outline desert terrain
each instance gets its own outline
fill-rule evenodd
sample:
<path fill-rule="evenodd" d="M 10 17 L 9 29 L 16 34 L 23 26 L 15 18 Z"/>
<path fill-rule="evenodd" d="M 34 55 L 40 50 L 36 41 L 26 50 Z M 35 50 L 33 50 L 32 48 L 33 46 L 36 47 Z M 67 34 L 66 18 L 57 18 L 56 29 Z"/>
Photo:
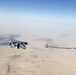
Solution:
<path fill-rule="evenodd" d="M 49 48 L 45 48 L 46 43 L 47 44 L 55 46 L 59 46 L 72 47 L 76 47 L 76 45 L 75 36 L 65 35 L 67 34 L 62 34 L 56 35 L 50 34 L 50 36 L 46 36 L 46 33 L 45 35 L 29 36 L 29 34 L 27 38 L 25 35 L 24 35 L 19 38 L 18 39 L 18 40 L 27 41 L 29 44 L 25 50 L 23 49 L 12 48 L 5 46 L 0 47 L 0 75 L 75 75 L 76 73 L 76 49 L 61 49 Z"/>

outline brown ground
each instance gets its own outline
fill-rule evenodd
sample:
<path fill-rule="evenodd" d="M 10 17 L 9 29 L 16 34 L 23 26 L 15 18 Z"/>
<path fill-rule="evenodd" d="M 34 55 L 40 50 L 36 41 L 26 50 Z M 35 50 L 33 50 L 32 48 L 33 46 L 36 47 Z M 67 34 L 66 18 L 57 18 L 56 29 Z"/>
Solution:
<path fill-rule="evenodd" d="M 28 38 L 27 40 L 29 43 L 29 45 L 28 45 L 26 50 L 20 49 L 19 50 L 15 48 L 13 49 L 9 47 L 5 46 L 6 47 L 0 47 L 0 75 L 75 75 L 76 73 L 76 50 L 72 50 L 58 49 L 52 49 L 50 48 L 46 49 L 45 46 L 46 42 L 47 43 L 45 39 L 43 40 L 42 40 L 43 37 L 39 37 L 38 38 L 40 38 L 41 38 L 41 39 L 38 39 L 37 38 L 37 37 L 32 37 Z M 67 46 L 71 46 L 71 47 L 75 46 L 75 42 L 71 40 L 68 39 L 68 41 L 66 41 L 67 37 L 66 39 L 64 38 L 58 37 L 54 37 L 53 39 L 53 43 L 56 45 Z M 25 41 L 24 37 L 21 37 L 22 41 L 24 39 Z M 71 43 L 72 42 L 74 43 Z"/>

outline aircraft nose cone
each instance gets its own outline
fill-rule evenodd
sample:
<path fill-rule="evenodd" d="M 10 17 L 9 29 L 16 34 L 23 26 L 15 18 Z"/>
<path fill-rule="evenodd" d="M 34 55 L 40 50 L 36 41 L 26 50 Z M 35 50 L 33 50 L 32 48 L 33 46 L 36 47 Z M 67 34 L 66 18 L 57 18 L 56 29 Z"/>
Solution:
<path fill-rule="evenodd" d="M 25 45 L 28 45 L 28 42 L 25 42 Z"/>
<path fill-rule="evenodd" d="M 28 45 L 28 44 L 29 43 L 25 44 Z"/>

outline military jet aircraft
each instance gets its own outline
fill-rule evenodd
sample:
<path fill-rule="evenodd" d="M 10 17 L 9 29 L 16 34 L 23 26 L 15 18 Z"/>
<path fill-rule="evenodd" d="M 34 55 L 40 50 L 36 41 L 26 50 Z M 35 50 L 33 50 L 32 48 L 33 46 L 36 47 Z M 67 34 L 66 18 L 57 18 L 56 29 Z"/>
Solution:
<path fill-rule="evenodd" d="M 18 49 L 23 48 L 21 49 L 26 49 L 26 45 L 28 45 L 28 42 L 24 42 L 13 39 L 10 40 L 12 41 L 7 44 L 12 48 L 17 47 Z"/>
<path fill-rule="evenodd" d="M 11 47 L 12 48 L 17 47 L 15 48 L 21 49 L 19 48 L 26 49 L 26 45 L 28 45 L 28 42 L 24 42 L 16 40 L 12 37 L 12 39 L 10 36 L 1 40 L 0 41 L 5 40 L 4 42 L 0 42 L 0 46 L 5 46 L 6 45 Z M 3 38 L 3 37 L 2 36 L 2 38 Z"/>

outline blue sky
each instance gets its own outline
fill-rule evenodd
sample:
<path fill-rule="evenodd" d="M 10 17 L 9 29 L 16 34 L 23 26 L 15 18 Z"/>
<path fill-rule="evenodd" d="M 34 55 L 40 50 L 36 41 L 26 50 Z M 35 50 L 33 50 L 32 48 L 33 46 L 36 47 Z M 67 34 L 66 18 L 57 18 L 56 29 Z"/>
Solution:
<path fill-rule="evenodd" d="M 18 17 L 22 18 L 20 17 L 25 18 L 33 19 L 37 20 L 35 19 L 40 20 L 44 20 L 44 21 L 46 20 L 51 21 L 56 21 L 56 20 L 60 21 L 58 20 L 62 21 L 63 19 L 63 22 L 66 21 L 68 22 L 70 20 L 71 21 L 75 21 L 76 19 L 76 1 L 74 0 L 0 0 L 0 13 L 2 13 L 2 15 L 9 16 Z"/>
<path fill-rule="evenodd" d="M 20 23 L 17 23 L 16 21 L 16 25 L 19 24 L 21 24 L 22 20 L 26 20 L 24 19 L 29 20 L 41 21 L 46 22 L 44 21 L 49 22 L 55 23 L 56 26 L 56 22 L 58 24 L 62 24 L 66 25 L 66 24 L 70 25 L 69 24 L 73 25 L 74 24 L 75 26 L 76 22 L 76 0 L 0 0 L 0 19 L 1 21 L 0 25 L 5 26 L 3 22 L 5 22 L 6 26 L 7 26 L 7 24 L 11 27 L 11 25 L 13 26 L 14 24 L 15 26 L 15 22 L 13 25 L 12 24 L 14 21 L 15 20 L 19 21 L 18 20 L 18 18 Z M 11 20 L 10 23 L 8 23 L 5 21 L 10 21 L 6 19 L 10 19 Z M 34 25 L 33 23 L 34 27 L 36 24 Z M 26 24 L 25 22 L 24 25 Z M 30 23 L 29 26 L 30 28 Z M 49 23 L 48 26 L 50 25 Z"/>

